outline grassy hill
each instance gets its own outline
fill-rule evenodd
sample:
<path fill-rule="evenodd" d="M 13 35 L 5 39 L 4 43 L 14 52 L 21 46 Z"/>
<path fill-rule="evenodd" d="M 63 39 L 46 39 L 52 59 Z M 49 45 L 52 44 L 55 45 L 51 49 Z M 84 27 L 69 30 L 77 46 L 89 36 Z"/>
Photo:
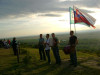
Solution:
<path fill-rule="evenodd" d="M 68 42 L 69 38 L 69 34 L 57 34 L 57 36 L 60 41 L 59 47 L 60 49 L 60 54 L 62 62 L 62 64 L 61 65 L 57 65 L 55 64 L 55 60 L 53 54 L 51 49 L 51 56 L 52 64 L 50 65 L 46 62 L 48 61 L 41 61 L 39 60 L 39 56 L 38 49 L 36 49 L 37 43 L 38 45 L 38 40 L 39 36 L 35 36 L 23 37 L 17 38 L 17 41 L 20 42 L 20 48 L 21 46 L 20 53 L 20 63 L 17 63 L 17 57 L 13 55 L 13 52 L 11 48 L 10 49 L 6 49 L 0 48 L 0 75 L 100 75 L 100 34 L 99 36 L 100 31 L 95 31 L 97 32 L 86 32 L 82 33 L 79 32 L 76 34 L 78 38 L 79 44 L 78 43 L 77 48 L 78 65 L 79 66 L 75 67 L 68 65 L 70 64 L 69 59 L 69 55 L 65 55 L 62 50 L 64 46 L 66 46 Z M 44 36 L 45 38 L 45 35 Z"/>
<path fill-rule="evenodd" d="M 78 65 L 79 66 L 75 67 L 68 65 L 70 64 L 69 59 L 69 55 L 65 55 L 62 50 L 60 50 L 60 54 L 62 62 L 62 64 L 61 65 L 57 65 L 55 64 L 55 60 L 51 49 L 51 60 L 52 60 L 51 64 L 48 64 L 47 61 L 41 61 L 39 60 L 39 56 L 38 49 L 28 48 L 21 48 L 20 53 L 20 63 L 17 63 L 17 57 L 13 55 L 12 49 L 6 49 L 0 48 L 0 75 L 100 75 L 100 57 L 99 57 L 94 53 L 85 53 L 78 51 L 77 53 L 78 61 Z"/>

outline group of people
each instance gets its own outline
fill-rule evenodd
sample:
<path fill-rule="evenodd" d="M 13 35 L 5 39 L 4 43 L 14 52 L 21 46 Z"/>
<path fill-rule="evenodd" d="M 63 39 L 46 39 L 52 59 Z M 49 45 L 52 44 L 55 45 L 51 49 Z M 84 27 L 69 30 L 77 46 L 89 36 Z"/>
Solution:
<path fill-rule="evenodd" d="M 46 34 L 46 39 L 45 41 L 43 37 L 41 33 L 40 35 L 39 44 L 39 48 L 40 60 L 46 60 L 46 57 L 47 55 L 48 63 L 51 64 L 50 51 L 52 49 L 56 62 L 56 64 L 61 64 L 61 60 L 59 52 L 59 46 L 58 48 L 59 41 L 57 37 L 56 37 L 54 33 L 51 34 L 52 38 L 53 39 L 49 38 L 51 36 L 48 34 Z M 75 49 L 77 42 L 78 44 L 77 38 L 74 34 L 74 31 L 70 31 L 70 35 L 68 45 L 70 45 L 70 63 L 71 61 L 70 65 L 74 65 L 76 67 L 77 66 L 77 62 L 76 49 Z"/>
<path fill-rule="evenodd" d="M 52 38 L 51 39 L 49 34 L 46 34 L 46 40 L 44 39 L 42 34 L 40 34 L 39 43 L 38 44 L 39 48 L 40 60 L 46 60 L 46 56 L 48 60 L 49 65 L 50 63 L 51 65 L 50 51 L 52 49 L 54 57 L 55 57 L 56 63 L 57 64 L 61 65 L 59 64 L 61 64 L 61 60 L 59 52 L 59 45 L 58 47 L 59 41 L 57 37 L 56 37 L 55 33 L 53 33 L 51 34 Z M 78 43 L 77 37 L 74 35 L 74 31 L 70 31 L 70 35 L 68 45 L 70 45 L 70 51 L 69 56 L 70 54 L 70 63 L 71 61 L 70 65 L 74 65 L 76 68 L 77 64 L 77 61 L 76 48 L 75 48 Z M 6 40 L 0 41 L 0 43 L 3 43 L 4 47 L 5 47 L 11 44 L 13 49 L 14 55 L 17 55 L 18 53 L 18 44 L 16 40 L 16 38 L 13 38 L 12 44 L 9 39 L 7 42 Z"/>
<path fill-rule="evenodd" d="M 56 38 L 54 33 L 51 34 L 53 39 L 53 44 L 51 46 L 50 43 L 51 41 L 49 37 L 51 35 L 47 34 L 46 35 L 46 40 L 44 42 L 44 38 L 43 38 L 41 33 L 40 35 L 39 44 L 39 48 L 40 60 L 46 60 L 46 58 L 47 55 L 48 61 L 48 63 L 51 64 L 50 53 L 50 46 L 52 48 L 54 56 L 56 60 L 56 64 L 61 64 L 61 59 L 60 58 L 58 44 L 59 42 L 57 38 Z M 46 54 L 46 55 L 45 57 L 45 52 Z M 44 50 L 45 48 L 45 51 Z"/>
<path fill-rule="evenodd" d="M 13 48 L 14 55 L 17 55 L 18 46 L 17 48 L 18 44 L 15 37 L 14 37 L 12 42 L 8 39 L 9 40 L 3 39 L 5 40 L 0 40 L 0 48 L 6 48 L 7 49 L 11 47 Z"/>
<path fill-rule="evenodd" d="M 0 40 L 0 47 L 6 48 L 6 49 L 10 48 L 11 42 L 8 38 L 8 40 L 4 39 L 5 40 Z"/>

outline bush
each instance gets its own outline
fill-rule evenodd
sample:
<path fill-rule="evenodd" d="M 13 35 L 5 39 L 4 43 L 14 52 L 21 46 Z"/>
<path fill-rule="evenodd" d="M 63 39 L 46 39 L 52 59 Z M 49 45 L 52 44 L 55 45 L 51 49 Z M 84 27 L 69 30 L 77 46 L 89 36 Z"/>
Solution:
<path fill-rule="evenodd" d="M 32 57 L 28 51 L 26 55 L 23 59 L 23 63 L 26 65 L 30 64 L 31 63 L 31 59 Z"/>
<path fill-rule="evenodd" d="M 36 45 L 33 45 L 33 49 L 34 48 L 38 49 L 39 48 L 38 44 L 34 44 Z"/>
<path fill-rule="evenodd" d="M 23 49 L 20 49 L 20 53 L 23 54 L 27 54 L 27 50 Z"/>
<path fill-rule="evenodd" d="M 100 57 L 100 50 L 97 50 L 96 53 L 97 56 Z"/>

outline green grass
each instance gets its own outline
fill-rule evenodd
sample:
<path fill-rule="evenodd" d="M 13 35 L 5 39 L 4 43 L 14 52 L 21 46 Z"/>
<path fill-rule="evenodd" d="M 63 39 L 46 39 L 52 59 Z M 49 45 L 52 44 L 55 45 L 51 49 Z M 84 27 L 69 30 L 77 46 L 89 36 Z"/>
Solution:
<path fill-rule="evenodd" d="M 55 64 L 55 60 L 51 49 L 51 54 L 50 55 L 51 55 L 51 60 L 53 61 L 51 63 L 53 63 L 50 65 L 47 63 L 47 61 L 41 61 L 39 60 L 39 53 L 38 53 L 38 49 L 33 49 L 33 48 L 23 48 L 23 49 L 21 49 L 21 54 L 20 54 L 20 63 L 17 63 L 17 57 L 13 55 L 13 52 L 12 49 L 0 49 L 0 75 L 100 75 L 100 61 L 99 60 L 100 60 L 100 58 L 96 54 L 93 53 L 83 53 L 83 52 L 79 52 L 79 51 L 77 52 L 77 57 L 78 57 L 78 66 L 77 67 L 74 67 L 69 65 L 70 62 L 69 62 L 69 55 L 65 55 L 62 50 L 60 50 L 60 56 L 61 56 L 62 64 L 61 65 L 57 65 Z M 25 62 L 23 60 L 25 58 L 26 55 L 28 56 L 29 55 L 29 56 L 31 56 L 31 59 L 30 59 L 31 61 L 30 60 L 28 64 L 25 64 Z M 25 50 L 28 51 L 28 55 L 27 55 L 27 52 L 22 52 L 25 51 Z"/>

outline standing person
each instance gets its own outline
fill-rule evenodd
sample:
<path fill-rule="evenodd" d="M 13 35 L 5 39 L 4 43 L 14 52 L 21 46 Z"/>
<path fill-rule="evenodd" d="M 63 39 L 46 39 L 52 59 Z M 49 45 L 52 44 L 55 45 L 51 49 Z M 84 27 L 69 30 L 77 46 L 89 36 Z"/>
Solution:
<path fill-rule="evenodd" d="M 0 40 L 0 49 L 2 46 L 2 40 Z"/>
<path fill-rule="evenodd" d="M 11 42 L 11 41 L 8 39 L 7 41 L 10 46 Z"/>
<path fill-rule="evenodd" d="M 18 51 L 17 44 L 16 38 L 13 38 L 12 44 L 14 55 L 17 55 L 17 49 Z"/>
<path fill-rule="evenodd" d="M 52 48 L 53 52 L 56 62 L 56 64 L 61 64 L 61 59 L 60 58 L 58 45 L 59 42 L 57 38 L 56 38 L 54 33 L 52 33 L 53 43 L 53 44 Z"/>
<path fill-rule="evenodd" d="M 50 44 L 49 34 L 46 34 L 46 38 L 47 38 L 45 42 L 45 49 L 46 55 L 48 59 L 48 63 L 51 64 L 50 53 L 50 48 L 49 44 Z"/>
<path fill-rule="evenodd" d="M 3 40 L 4 48 L 8 49 L 7 48 L 7 41 L 5 39 Z"/>
<path fill-rule="evenodd" d="M 8 48 L 10 48 L 10 44 L 11 44 L 10 40 L 8 38 L 7 43 Z"/>
<path fill-rule="evenodd" d="M 75 50 L 76 46 L 77 42 L 78 44 L 77 38 L 74 34 L 74 31 L 70 31 L 70 33 L 69 44 L 71 48 L 70 55 L 71 65 L 74 65 L 76 67 L 77 66 L 77 62 L 76 49 Z"/>
<path fill-rule="evenodd" d="M 39 44 L 39 48 L 40 60 L 46 60 L 44 49 L 44 37 L 43 39 L 42 34 L 40 34 Z"/>

